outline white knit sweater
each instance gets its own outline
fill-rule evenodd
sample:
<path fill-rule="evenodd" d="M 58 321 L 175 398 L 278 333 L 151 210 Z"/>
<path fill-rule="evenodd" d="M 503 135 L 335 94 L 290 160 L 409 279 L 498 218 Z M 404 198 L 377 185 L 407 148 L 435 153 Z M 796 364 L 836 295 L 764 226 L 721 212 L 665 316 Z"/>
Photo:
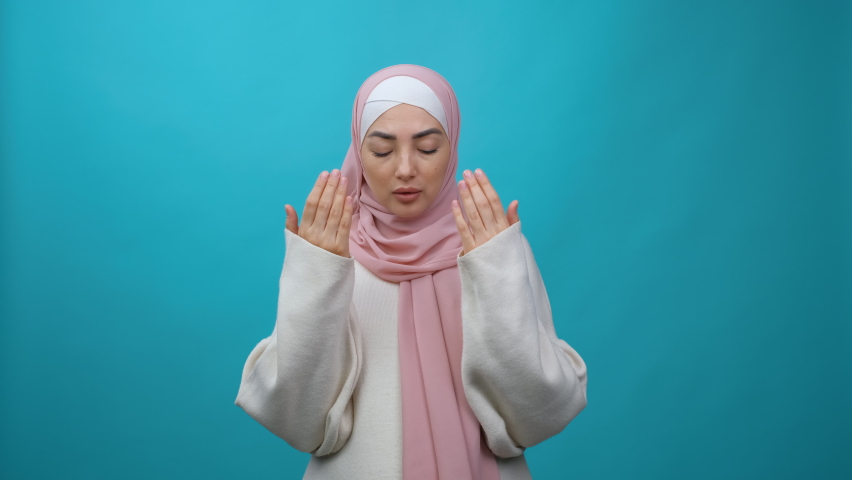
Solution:
<path fill-rule="evenodd" d="M 279 287 L 278 314 L 273 332 L 252 350 L 244 366 L 236 404 L 266 428 L 300 451 L 312 453 L 304 479 L 402 479 L 402 440 L 400 374 L 397 337 L 398 284 L 380 279 L 355 260 L 332 254 L 285 230 L 286 252 Z M 560 432 L 586 405 L 587 372 L 585 363 L 573 348 L 556 336 L 547 293 L 529 245 L 518 222 L 458 260 L 462 286 L 463 347 L 462 374 L 466 397 L 482 426 L 488 445 L 497 458 L 501 480 L 531 479 L 522 451 Z"/>

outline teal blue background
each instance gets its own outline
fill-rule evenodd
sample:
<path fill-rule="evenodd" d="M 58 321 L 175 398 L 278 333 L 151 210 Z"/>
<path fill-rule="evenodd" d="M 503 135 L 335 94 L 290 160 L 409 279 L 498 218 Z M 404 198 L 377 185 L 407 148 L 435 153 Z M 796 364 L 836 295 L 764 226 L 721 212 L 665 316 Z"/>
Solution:
<path fill-rule="evenodd" d="M 577 349 L 589 365 L 588 407 L 561 434 L 527 451 L 534 479 L 660 479 L 849 478 L 852 474 L 852 193 L 852 11 L 848 2 L 340 2 L 103 2 L 5 1 L 1 2 L 2 300 L 0 334 L 0 475 L 3 479 L 301 478 L 307 459 L 233 406 L 244 361 L 255 343 L 272 332 L 283 253 L 284 203 L 301 205 L 318 171 L 340 166 L 348 144 L 352 102 L 360 83 L 379 68 L 398 63 L 422 64 L 443 74 L 456 89 L 462 113 L 460 168 L 483 167 L 505 200 L 520 199 L 520 213 L 550 294 L 559 335 Z"/>

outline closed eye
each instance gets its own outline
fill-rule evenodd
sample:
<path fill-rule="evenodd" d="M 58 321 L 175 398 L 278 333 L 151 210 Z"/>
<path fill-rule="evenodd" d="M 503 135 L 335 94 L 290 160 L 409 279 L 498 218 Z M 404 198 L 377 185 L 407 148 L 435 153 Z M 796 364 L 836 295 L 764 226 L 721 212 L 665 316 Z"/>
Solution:
<path fill-rule="evenodd" d="M 376 152 L 372 152 L 375 157 L 385 157 L 389 155 L 393 151 L 387 151 L 389 152 L 382 153 Z M 427 151 L 421 150 L 419 151 L 425 154 L 429 154 L 430 155 L 435 153 L 439 150 L 436 147 L 435 149 Z"/>

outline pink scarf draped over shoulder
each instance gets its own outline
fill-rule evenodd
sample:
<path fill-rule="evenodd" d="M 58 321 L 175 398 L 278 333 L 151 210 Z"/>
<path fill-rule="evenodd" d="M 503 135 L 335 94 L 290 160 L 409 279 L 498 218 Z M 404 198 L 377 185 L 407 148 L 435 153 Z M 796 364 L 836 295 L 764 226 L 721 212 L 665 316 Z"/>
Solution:
<path fill-rule="evenodd" d="M 403 64 L 385 68 L 370 76 L 360 87 L 354 103 L 351 131 L 352 140 L 341 170 L 350 181 L 349 192 L 356 200 L 350 239 L 350 250 L 354 258 L 380 278 L 399 283 L 398 338 L 402 396 L 403 476 L 405 480 L 500 480 L 495 458 L 485 442 L 480 425 L 465 396 L 461 375 L 462 338 L 461 285 L 457 262 L 462 245 L 453 216 L 451 202 L 459 197 L 455 183 L 458 160 L 457 150 L 460 128 L 460 116 L 456 97 L 449 83 L 438 73 L 422 66 Z M 365 106 L 372 91 L 387 79 L 399 76 L 412 77 L 429 87 L 426 96 L 434 108 L 424 108 L 424 92 L 397 92 L 397 98 L 380 98 L 389 104 L 408 103 L 426 109 L 443 124 L 451 147 L 451 157 L 438 196 L 424 212 L 415 217 L 405 218 L 394 215 L 375 200 L 364 178 L 360 154 L 362 135 L 362 120 L 375 121 L 375 104 L 365 116 Z M 435 111 L 433 94 L 439 100 L 442 111 Z"/>

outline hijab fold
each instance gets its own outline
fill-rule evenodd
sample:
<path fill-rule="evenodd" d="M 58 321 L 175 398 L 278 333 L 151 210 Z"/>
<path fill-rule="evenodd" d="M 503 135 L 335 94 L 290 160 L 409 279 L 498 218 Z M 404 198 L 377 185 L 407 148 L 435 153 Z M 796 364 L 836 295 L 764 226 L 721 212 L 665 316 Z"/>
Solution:
<path fill-rule="evenodd" d="M 350 145 L 341 170 L 350 181 L 348 191 L 356 200 L 350 239 L 350 250 L 355 259 L 380 278 L 399 284 L 398 338 L 402 395 L 403 475 L 404 480 L 500 480 L 494 455 L 486 445 L 481 427 L 465 396 L 461 375 L 462 336 L 461 287 L 457 258 L 463 247 L 454 220 L 451 203 L 459 198 L 455 183 L 458 160 L 457 151 L 460 127 L 460 116 L 456 97 L 449 83 L 436 72 L 422 66 L 403 64 L 385 68 L 370 76 L 359 89 L 354 103 Z M 405 218 L 394 215 L 376 200 L 364 178 L 360 155 L 361 143 L 368 128 L 385 111 L 402 102 L 425 109 L 443 125 L 451 147 L 451 155 L 439 194 L 430 206 L 416 217 Z"/>

